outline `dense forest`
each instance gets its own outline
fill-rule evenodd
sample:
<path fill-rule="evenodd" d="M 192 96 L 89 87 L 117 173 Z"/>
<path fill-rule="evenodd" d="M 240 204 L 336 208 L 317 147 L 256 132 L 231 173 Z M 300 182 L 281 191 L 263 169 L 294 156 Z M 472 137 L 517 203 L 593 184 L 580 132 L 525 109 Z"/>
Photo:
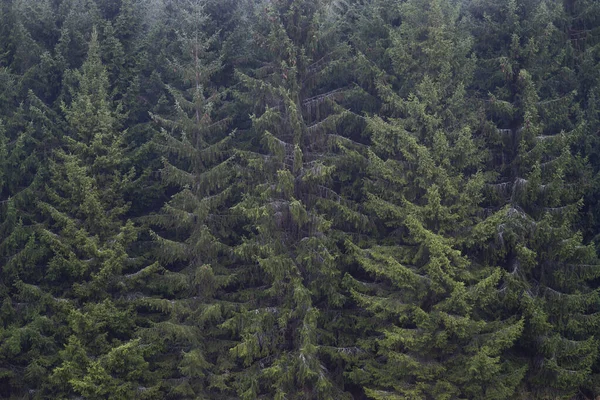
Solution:
<path fill-rule="evenodd" d="M 596 0 L 1 0 L 0 17 L 0 399 L 379 399 L 600 399 L 600 2 Z"/>

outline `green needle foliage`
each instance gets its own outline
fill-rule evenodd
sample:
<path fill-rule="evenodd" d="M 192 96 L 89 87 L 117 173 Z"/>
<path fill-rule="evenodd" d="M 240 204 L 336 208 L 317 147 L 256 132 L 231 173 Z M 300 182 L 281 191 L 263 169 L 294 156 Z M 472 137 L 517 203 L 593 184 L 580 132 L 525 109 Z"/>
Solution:
<path fill-rule="evenodd" d="M 167 62 L 175 78 L 165 85 L 168 112 L 151 115 L 161 131 L 154 143 L 163 155 L 163 167 L 160 171 L 164 185 L 174 193 L 161 210 L 148 219 L 154 229 L 151 233 L 157 245 L 154 255 L 159 263 L 136 273 L 135 286 L 146 295 L 136 300 L 137 307 L 148 316 L 147 326 L 142 330 L 144 341 L 155 348 L 153 363 L 169 387 L 169 398 L 223 398 L 232 394 L 227 371 L 231 366 L 228 355 L 230 342 L 225 331 L 219 326 L 234 307 L 229 299 L 229 287 L 236 284 L 235 258 L 232 249 L 237 239 L 235 220 L 229 210 L 236 198 L 235 162 L 230 143 L 235 133 L 230 130 L 232 116 L 224 113 L 228 103 L 228 90 L 216 86 L 211 80 L 223 70 L 221 57 L 214 47 L 217 36 L 208 34 L 205 28 L 211 23 L 203 1 L 194 1 L 177 10 L 179 28 L 176 34 L 176 45 Z"/>
<path fill-rule="evenodd" d="M 588 175 L 585 160 L 574 151 L 574 146 L 582 140 L 586 123 L 576 100 L 576 71 L 569 66 L 570 59 L 569 50 L 557 45 L 567 38 L 557 27 L 563 15 L 558 5 L 548 2 L 521 3 L 508 0 L 503 11 L 477 22 L 478 28 L 493 32 L 501 31 L 510 37 L 510 42 L 501 42 L 485 50 L 481 69 L 495 68 L 500 70 L 494 81 L 495 88 L 478 84 L 489 90 L 486 111 L 487 120 L 482 129 L 490 151 L 487 169 L 494 172 L 486 194 L 486 209 L 491 215 L 476 228 L 476 233 L 486 238 L 480 249 L 484 262 L 500 265 L 504 271 L 501 287 L 502 296 L 497 313 L 524 318 L 525 329 L 513 352 L 527 368 L 527 389 L 534 396 L 553 396 L 570 399 L 587 380 L 598 353 L 598 345 L 592 333 L 598 329 L 598 291 L 590 284 L 600 275 L 600 266 L 593 247 L 582 244 L 582 236 L 575 225 Z"/>
<path fill-rule="evenodd" d="M 471 55 L 472 38 L 461 29 L 460 8 L 444 0 L 430 2 L 415 0 L 399 5 L 398 14 L 404 23 L 398 28 L 388 25 L 388 46 L 385 53 L 390 70 L 379 69 L 376 85 L 382 104 L 381 114 L 368 118 L 367 124 L 371 137 L 365 207 L 375 220 L 379 230 L 370 239 L 350 246 L 369 279 L 353 280 L 352 291 L 357 303 L 373 314 L 377 325 L 361 343 L 371 354 L 356 377 L 365 382 L 367 395 L 375 399 L 470 398 L 508 398 L 524 372 L 499 357 L 512 345 L 523 329 L 523 322 L 516 318 L 496 322 L 484 313 L 483 306 L 498 300 L 497 286 L 501 276 L 499 268 L 479 265 L 462 253 L 477 218 L 478 205 L 481 200 L 485 177 L 480 173 L 481 157 L 473 133 L 476 128 L 476 109 L 469 104 L 466 88 L 470 83 L 476 60 Z"/>
<path fill-rule="evenodd" d="M 60 363 L 50 374 L 50 381 L 58 396 L 76 393 L 89 398 L 104 398 L 108 392 L 115 398 L 130 398 L 148 377 L 143 371 L 148 368 L 139 341 L 134 338 L 134 315 L 128 304 L 120 301 L 119 294 L 123 286 L 122 273 L 128 262 L 128 248 L 136 240 L 137 232 L 133 224 L 124 218 L 129 206 L 123 199 L 135 170 L 126 169 L 126 155 L 120 123 L 119 110 L 114 107 L 108 92 L 108 74 L 101 60 L 97 32 L 93 30 L 87 57 L 80 71 L 74 73 L 78 86 L 73 92 L 71 105 L 61 105 L 66 118 L 67 132 L 63 138 L 64 144 L 54 152 L 48 161 L 49 178 L 45 186 L 46 199 L 37 204 L 45 218 L 45 226 L 40 232 L 41 239 L 51 253 L 47 263 L 46 279 L 56 282 L 53 291 L 59 299 L 69 305 L 68 318 L 68 345 L 59 354 Z M 118 366 L 124 360 L 130 360 L 123 366 Z"/>
<path fill-rule="evenodd" d="M 339 376 L 325 364 L 330 343 L 325 337 L 338 313 L 330 311 L 343 305 L 345 297 L 340 291 L 341 276 L 337 261 L 339 257 L 337 228 L 362 223 L 349 200 L 341 198 L 341 192 L 347 185 L 337 168 L 358 147 L 352 136 L 351 113 L 340 104 L 345 96 L 351 96 L 347 78 L 350 57 L 348 46 L 334 41 L 339 34 L 339 21 L 327 2 L 295 1 L 287 2 L 262 3 L 253 8 L 254 27 L 252 31 L 255 57 L 254 65 L 237 73 L 243 88 L 238 94 L 241 100 L 252 107 L 250 141 L 238 154 L 247 171 L 241 176 L 246 189 L 241 202 L 233 208 L 247 220 L 246 235 L 236 252 L 251 270 L 240 298 L 243 303 L 243 310 L 227 324 L 239 338 L 239 343 L 230 350 L 242 368 L 238 374 L 238 394 L 246 400 L 268 395 L 277 398 L 348 398 Z"/>
<path fill-rule="evenodd" d="M 9 0 L 0 2 L 0 398 L 15 399 L 546 399 L 582 400 L 600 397 L 600 263 L 599 259 L 600 1 L 590 0 Z"/>

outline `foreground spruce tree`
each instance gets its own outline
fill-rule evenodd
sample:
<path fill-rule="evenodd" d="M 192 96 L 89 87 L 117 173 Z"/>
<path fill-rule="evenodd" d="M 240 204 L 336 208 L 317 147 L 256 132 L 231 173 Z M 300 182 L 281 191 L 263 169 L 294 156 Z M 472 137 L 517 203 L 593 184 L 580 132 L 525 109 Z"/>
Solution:
<path fill-rule="evenodd" d="M 48 369 L 56 362 L 56 354 L 64 340 L 63 329 L 65 317 L 64 308 L 56 297 L 53 287 L 58 283 L 46 275 L 47 269 L 45 263 L 49 252 L 42 240 L 42 227 L 36 203 L 43 195 L 43 181 L 47 174 L 48 153 L 58 144 L 58 129 L 49 129 L 60 127 L 60 117 L 30 92 L 27 99 L 12 113 L 6 113 L 7 123 L 0 128 L 0 147 L 2 171 L 2 199 L 0 203 L 0 252 L 2 303 L 2 324 L 0 334 L 2 338 L 1 355 L 3 368 L 1 390 L 2 396 L 21 394 L 29 389 L 38 394 L 47 382 Z"/>
<path fill-rule="evenodd" d="M 156 143 L 163 155 L 164 166 L 160 172 L 166 187 L 175 192 L 159 213 L 149 218 L 157 246 L 155 254 L 160 264 L 160 275 L 154 275 L 154 268 L 138 272 L 136 287 L 145 295 L 137 300 L 138 309 L 148 317 L 148 324 L 142 330 L 144 341 L 154 347 L 155 353 L 152 362 L 162 378 L 168 398 L 224 398 L 232 395 L 227 370 L 231 368 L 228 350 L 231 345 L 224 330 L 218 327 L 233 307 L 227 301 L 227 288 L 235 279 L 235 270 L 231 265 L 234 259 L 231 248 L 237 235 L 228 210 L 235 198 L 234 168 L 230 144 L 233 134 L 230 130 L 231 116 L 223 115 L 227 92 L 213 85 L 211 79 L 223 69 L 218 51 L 211 49 L 216 39 L 205 32 L 210 20 L 204 9 L 205 1 L 193 1 L 177 9 L 179 24 L 173 54 L 169 55 L 169 67 L 175 72 L 166 89 L 170 104 L 166 107 L 167 111 L 152 117 L 162 131 Z"/>
<path fill-rule="evenodd" d="M 473 6 L 477 34 L 485 35 L 478 49 L 481 59 L 477 84 L 484 91 L 488 91 L 486 114 L 488 119 L 483 130 L 486 142 L 491 151 L 487 170 L 493 171 L 493 183 L 488 187 L 485 203 L 489 217 L 476 228 L 477 237 L 486 239 L 480 248 L 482 260 L 485 264 L 498 265 L 503 269 L 499 301 L 489 305 L 506 318 L 523 318 L 525 322 L 524 333 L 511 351 L 512 358 L 528 368 L 522 391 L 535 398 L 571 398 L 584 386 L 590 383 L 591 368 L 598 356 L 598 343 L 595 335 L 598 329 L 599 294 L 590 284 L 600 275 L 600 266 L 593 248 L 582 244 L 582 236 L 575 228 L 586 178 L 586 164 L 573 150 L 585 131 L 585 122 L 575 99 L 575 78 L 567 52 L 560 44 L 568 37 L 557 25 L 563 17 L 562 9 L 557 3 L 546 1 L 526 2 L 508 1 L 482 9 Z"/>
<path fill-rule="evenodd" d="M 461 252 L 475 223 L 484 180 L 478 169 L 480 164 L 477 147 L 472 136 L 476 119 L 465 90 L 470 81 L 474 65 L 470 53 L 472 40 L 460 25 L 460 9 L 451 2 L 442 0 L 432 2 L 416 0 L 400 4 L 398 12 L 402 22 L 398 29 L 389 25 L 389 46 L 386 50 L 390 71 L 380 71 L 376 86 L 383 103 L 381 116 L 369 117 L 368 122 L 372 143 L 370 155 L 366 208 L 376 221 L 378 232 L 370 239 L 352 246 L 357 260 L 372 279 L 353 281 L 353 293 L 357 302 L 371 312 L 377 322 L 361 343 L 364 348 L 375 353 L 366 359 L 364 367 L 353 375 L 362 380 L 368 396 L 376 399 L 471 398 L 507 399 L 511 396 L 523 373 L 500 358 L 519 335 L 523 327 L 520 320 L 495 321 L 480 308 L 497 299 L 496 287 L 501 276 L 499 268 L 479 266 Z"/>
<path fill-rule="evenodd" d="M 45 227 L 41 232 L 41 239 L 50 252 L 45 279 L 56 282 L 51 292 L 70 309 L 63 327 L 68 337 L 68 344 L 59 354 L 60 362 L 50 375 L 51 388 L 47 391 L 56 396 L 82 395 L 87 398 L 131 398 L 149 377 L 144 372 L 148 365 L 139 341 L 134 338 L 134 314 L 127 304 L 119 301 L 118 294 L 122 286 L 122 271 L 128 259 L 127 249 L 137 236 L 135 227 L 123 218 L 128 206 L 123 199 L 133 171 L 127 170 L 118 112 L 110 102 L 107 73 L 101 62 L 96 31 L 94 31 L 89 45 L 88 56 L 80 71 L 76 72 L 77 86 L 72 95 L 72 104 L 62 106 L 68 123 L 63 148 L 55 150 L 49 162 L 49 178 L 46 184 L 46 200 L 39 202 L 39 208 L 46 217 Z"/>
<path fill-rule="evenodd" d="M 329 11 L 329 2 L 297 0 L 259 3 L 253 9 L 254 66 L 237 74 L 244 88 L 239 95 L 244 102 L 252 106 L 251 127 L 245 149 L 237 152 L 245 166 L 243 199 L 234 209 L 247 220 L 245 240 L 235 251 L 247 266 L 243 289 L 237 294 L 242 308 L 236 317 L 225 323 L 240 340 L 230 351 L 237 359 L 235 376 L 239 397 L 246 399 L 260 398 L 347 398 L 339 370 L 326 365 L 325 342 L 337 313 L 327 311 L 342 306 L 344 299 L 340 292 L 341 275 L 336 262 L 338 252 L 334 230 L 337 219 L 347 222 L 355 217 L 345 199 L 341 198 L 339 190 L 347 184 L 340 178 L 336 188 L 334 178 L 344 146 L 351 146 L 350 131 L 344 132 L 340 129 L 348 115 L 337 103 L 344 94 L 347 76 L 347 48 L 337 41 L 336 19 Z"/>

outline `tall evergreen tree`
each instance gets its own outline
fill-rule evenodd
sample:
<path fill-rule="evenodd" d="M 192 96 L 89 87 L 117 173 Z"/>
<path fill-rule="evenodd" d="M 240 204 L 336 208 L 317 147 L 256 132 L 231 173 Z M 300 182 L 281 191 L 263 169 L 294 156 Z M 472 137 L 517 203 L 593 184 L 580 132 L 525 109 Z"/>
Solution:
<path fill-rule="evenodd" d="M 238 94 L 244 103 L 252 106 L 251 127 L 238 154 L 243 165 L 244 197 L 235 208 L 247 221 L 244 243 L 235 250 L 246 265 L 244 284 L 237 295 L 243 306 L 239 313 L 225 324 L 240 340 L 230 351 L 238 360 L 235 370 L 235 384 L 241 398 L 250 399 L 262 397 L 287 398 L 348 398 L 339 366 L 328 363 L 331 348 L 339 346 L 335 339 L 334 326 L 345 298 L 341 291 L 341 274 L 336 263 L 339 255 L 337 230 L 366 223 L 342 195 L 351 187 L 351 171 L 335 170 L 361 147 L 354 143 L 359 138 L 349 122 L 353 115 L 338 105 L 344 96 L 350 96 L 348 47 L 339 42 L 338 19 L 329 11 L 330 1 L 294 1 L 259 2 L 252 10 L 253 64 L 237 73 L 244 89 Z"/>
<path fill-rule="evenodd" d="M 585 203 L 582 211 L 585 215 L 584 220 L 586 229 L 584 233 L 586 239 L 593 239 L 598 250 L 600 248 L 599 243 L 598 229 L 600 218 L 598 203 L 600 183 L 598 174 L 600 165 L 599 143 L 600 121 L 598 114 L 599 106 L 599 87 L 600 77 L 598 66 L 600 59 L 600 6 L 597 2 L 589 1 L 566 1 L 565 6 L 565 14 L 561 28 L 568 31 L 568 51 L 566 60 L 576 73 L 577 83 L 577 92 L 575 99 L 579 102 L 585 123 L 585 130 L 578 147 L 587 158 L 594 174 L 592 186 L 585 194 Z"/>
<path fill-rule="evenodd" d="M 145 351 L 134 335 L 135 312 L 118 296 L 124 286 L 122 273 L 128 262 L 128 248 L 137 238 L 136 227 L 124 218 L 128 205 L 124 201 L 124 194 L 128 189 L 133 171 L 127 169 L 119 112 L 113 105 L 108 92 L 109 84 L 107 72 L 101 61 L 98 37 L 94 29 L 89 46 L 88 55 L 81 69 L 74 74 L 78 83 L 71 104 L 63 106 L 67 127 L 63 148 L 55 150 L 49 165 L 49 179 L 46 185 L 47 199 L 39 202 L 39 208 L 47 219 L 41 233 L 41 239 L 51 252 L 45 275 L 46 281 L 55 283 L 50 292 L 70 306 L 65 325 L 68 342 L 59 355 L 60 363 L 52 372 L 50 379 L 52 386 L 48 392 L 58 396 L 67 396 L 77 393 L 87 398 L 133 398 L 138 392 L 138 388 L 146 386 L 148 363 L 144 360 Z"/>
<path fill-rule="evenodd" d="M 356 301 L 372 314 L 373 327 L 365 331 L 362 347 L 372 352 L 360 370 L 354 372 L 352 376 L 364 385 L 368 396 L 376 399 L 471 398 L 509 399 L 524 372 L 501 358 L 524 328 L 518 318 L 499 321 L 484 312 L 482 306 L 497 301 L 496 287 L 501 277 L 499 268 L 478 265 L 463 252 L 476 221 L 484 178 L 478 170 L 481 160 L 473 132 L 477 119 L 466 90 L 471 80 L 475 61 L 471 56 L 472 39 L 465 30 L 460 18 L 460 5 L 444 0 L 429 1 L 411 0 L 398 5 L 399 26 L 388 25 L 385 55 L 381 60 L 376 85 L 383 106 L 379 115 L 367 118 L 371 141 L 365 206 L 378 228 L 371 238 L 350 246 L 367 275 L 349 281 Z"/>
<path fill-rule="evenodd" d="M 45 383 L 48 369 L 55 361 L 60 342 L 63 316 L 61 304 L 48 292 L 53 283 L 45 280 L 43 265 L 48 252 L 41 240 L 39 218 L 36 203 L 43 194 L 43 181 L 47 171 L 46 164 L 49 154 L 58 144 L 60 117 L 50 109 L 32 93 L 13 113 L 6 107 L 6 121 L 0 129 L 2 182 L 0 200 L 0 284 L 3 301 L 0 334 L 2 338 L 2 381 L 0 390 L 3 396 L 20 395 L 28 391 L 38 394 Z"/>
<path fill-rule="evenodd" d="M 481 40 L 476 46 L 479 57 L 477 87 L 483 94 L 487 93 L 486 120 L 482 130 L 491 154 L 488 160 L 488 167 L 494 183 L 488 186 L 485 203 L 489 217 L 474 231 L 483 240 L 478 247 L 482 263 L 502 267 L 501 300 L 490 306 L 500 315 L 525 319 L 524 333 L 512 351 L 512 357 L 528 368 L 523 391 L 534 397 L 570 398 L 590 381 L 591 368 L 598 356 L 598 344 L 594 336 L 598 329 L 599 293 L 589 284 L 600 275 L 600 267 L 593 248 L 582 244 L 582 236 L 575 226 L 587 175 L 585 161 L 573 151 L 585 129 L 585 120 L 575 100 L 577 85 L 569 58 L 568 33 L 556 27 L 559 20 L 564 19 L 563 8 L 556 2 L 546 1 L 524 2 L 511 0 L 492 4 L 473 2 L 470 6 L 474 21 L 474 33 Z"/>
<path fill-rule="evenodd" d="M 163 167 L 160 172 L 164 184 L 173 195 L 160 211 L 149 218 L 157 246 L 156 257 L 160 264 L 160 275 L 150 276 L 145 273 L 139 281 L 144 296 L 136 301 L 146 314 L 149 322 L 143 332 L 144 339 L 158 350 L 152 364 L 160 371 L 169 398 L 229 398 L 232 394 L 227 371 L 230 367 L 227 334 L 219 325 L 232 308 L 227 299 L 227 288 L 235 279 L 231 246 L 235 243 L 237 234 L 228 209 L 235 200 L 235 172 L 230 144 L 233 137 L 230 126 L 233 116 L 225 112 L 228 90 L 214 85 L 214 77 L 224 71 L 221 58 L 214 42 L 217 36 L 209 30 L 211 18 L 205 11 L 206 1 L 198 0 L 183 4 L 175 10 L 178 20 L 178 27 L 171 53 L 165 55 L 171 73 L 165 76 L 168 102 L 152 118 L 162 131 L 155 143 L 163 155 Z"/>
<path fill-rule="evenodd" d="M 587 159 L 592 170 L 593 178 L 589 186 L 585 186 L 584 203 L 580 220 L 583 226 L 584 240 L 593 240 L 597 254 L 600 247 L 599 225 L 600 217 L 600 207 L 598 202 L 600 185 L 600 155 L 597 151 L 600 147 L 600 46 L 600 3 L 591 1 L 566 1 L 565 6 L 565 24 L 562 29 L 568 29 L 569 37 L 568 48 L 572 51 L 568 56 L 577 74 L 577 82 L 578 86 L 576 98 L 580 105 L 584 121 L 582 136 L 577 147 Z M 598 358 L 592 372 L 587 390 L 594 395 L 600 394 L 600 358 Z M 597 279 L 592 283 L 593 287 L 598 288 L 599 284 Z"/>

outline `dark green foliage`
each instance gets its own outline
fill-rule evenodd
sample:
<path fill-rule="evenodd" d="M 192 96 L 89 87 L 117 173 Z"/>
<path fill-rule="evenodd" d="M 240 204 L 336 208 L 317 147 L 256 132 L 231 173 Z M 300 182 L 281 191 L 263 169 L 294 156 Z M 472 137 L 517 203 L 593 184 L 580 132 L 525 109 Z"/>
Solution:
<path fill-rule="evenodd" d="M 26 389 L 37 391 L 43 386 L 43 378 L 54 361 L 61 342 L 61 324 L 59 315 L 64 316 L 65 307 L 47 291 L 52 282 L 46 281 L 43 266 L 48 254 L 47 248 L 43 245 L 38 223 L 39 214 L 36 205 L 43 187 L 43 180 L 46 175 L 45 164 L 48 154 L 58 143 L 57 132 L 49 128 L 60 118 L 37 98 L 31 93 L 15 112 L 5 114 L 8 122 L 0 128 L 0 146 L 2 177 L 0 208 L 0 263 L 2 270 L 0 285 L 3 301 L 2 325 L 0 329 L 2 337 L 2 377 L 1 392 L 5 395 L 21 392 Z"/>
<path fill-rule="evenodd" d="M 242 200 L 235 208 L 248 222 L 244 243 L 235 251 L 248 266 L 243 291 L 239 294 L 243 305 L 242 312 L 225 324 L 239 337 L 239 343 L 230 350 L 238 361 L 237 388 L 240 397 L 249 399 L 265 396 L 277 398 L 347 398 L 340 372 L 326 364 L 337 343 L 327 334 L 334 320 L 340 317 L 346 296 L 341 293 L 341 273 L 336 264 L 339 254 L 337 228 L 365 223 L 352 208 L 350 199 L 342 199 L 342 192 L 349 184 L 338 167 L 360 146 L 353 141 L 351 119 L 356 118 L 339 104 L 346 96 L 351 97 L 348 66 L 351 61 L 348 46 L 336 41 L 339 21 L 325 2 L 296 1 L 288 2 L 262 3 L 253 8 L 255 67 L 237 73 L 244 88 L 239 94 L 243 102 L 252 106 L 252 133 L 246 150 L 238 152 L 246 171 L 242 176 L 246 189 Z"/>
<path fill-rule="evenodd" d="M 496 322 L 481 307 L 498 300 L 497 287 L 501 274 L 498 268 L 478 265 L 461 253 L 469 239 L 468 235 L 477 220 L 477 209 L 485 179 L 478 170 L 481 164 L 478 148 L 472 136 L 477 120 L 465 90 L 470 83 L 475 61 L 470 55 L 472 39 L 461 26 L 460 9 L 448 1 L 415 1 L 403 3 L 398 11 L 403 23 L 399 28 L 388 26 L 386 56 L 389 62 L 383 62 L 376 83 L 383 104 L 381 114 L 367 119 L 371 140 L 365 208 L 376 222 L 378 232 L 358 245 L 351 245 L 357 261 L 371 277 L 370 281 L 352 280 L 352 291 L 357 302 L 374 316 L 377 328 L 367 333 L 373 337 L 361 341 L 363 347 L 373 352 L 355 375 L 367 388 L 367 396 L 378 399 L 467 398 L 510 398 L 523 372 L 500 357 L 512 345 L 524 327 L 518 317 Z"/>
<path fill-rule="evenodd" d="M 600 2 L 592 0 L 8 0 L 0 2 L 0 399 L 32 399 L 590 399 L 600 397 L 600 264 L 599 260 Z"/>
<path fill-rule="evenodd" d="M 155 256 L 160 263 L 161 275 L 146 277 L 140 290 L 147 295 L 137 300 L 138 307 L 148 312 L 149 324 L 142 332 L 145 341 L 157 348 L 153 362 L 171 393 L 169 398 L 217 398 L 232 394 L 228 384 L 227 370 L 232 367 L 227 358 L 228 340 L 219 326 L 232 307 L 226 300 L 226 289 L 235 279 L 231 246 L 237 235 L 228 209 L 235 197 L 234 168 L 230 143 L 233 133 L 230 129 L 232 116 L 224 115 L 223 110 L 227 103 L 227 91 L 214 85 L 210 80 L 222 71 L 222 64 L 218 53 L 211 48 L 216 37 L 206 33 L 209 19 L 204 10 L 204 1 L 194 1 L 177 10 L 178 28 L 171 54 L 166 54 L 168 66 L 174 76 L 165 85 L 168 104 L 163 106 L 165 111 L 152 117 L 162 131 L 155 143 L 163 155 L 163 167 L 160 171 L 164 184 L 175 192 L 161 210 L 149 220 L 156 232 L 152 232 L 157 245 Z"/>
<path fill-rule="evenodd" d="M 93 31 L 86 60 L 80 71 L 75 72 L 77 87 L 72 94 L 72 104 L 62 106 L 67 126 L 67 134 L 63 137 L 64 145 L 55 151 L 48 161 L 49 176 L 46 185 L 46 199 L 38 203 L 41 213 L 46 217 L 45 227 L 40 230 L 40 238 L 50 251 L 45 280 L 54 283 L 51 292 L 72 307 L 68 314 L 68 347 L 59 354 L 59 364 L 50 374 L 51 391 L 61 395 L 77 393 L 87 398 L 131 398 L 139 386 L 148 381 L 150 375 L 142 371 L 148 367 L 140 342 L 133 337 L 135 315 L 119 295 L 124 285 L 122 273 L 130 258 L 127 252 L 137 236 L 136 227 L 124 218 L 129 206 L 123 199 L 135 170 L 127 168 L 127 161 L 118 111 L 110 103 L 108 74 L 100 58 L 100 46 L 97 33 Z"/>
<path fill-rule="evenodd" d="M 480 248 L 483 262 L 501 266 L 504 271 L 501 287 L 503 303 L 495 305 L 498 314 L 525 318 L 525 330 L 513 352 L 528 367 L 527 388 L 535 396 L 559 396 L 568 398 L 589 382 L 591 368 L 598 356 L 598 344 L 591 334 L 598 329 L 598 292 L 590 284 L 600 275 L 600 266 L 593 248 L 582 244 L 582 237 L 575 224 L 588 177 L 585 161 L 573 150 L 584 134 L 586 122 L 576 101 L 576 71 L 570 66 L 569 48 L 558 45 L 568 39 L 567 33 L 558 28 L 563 13 L 558 4 L 550 2 L 509 2 L 489 12 L 492 17 L 474 20 L 478 31 L 501 32 L 511 38 L 479 50 L 481 59 L 481 74 L 494 76 L 494 88 L 489 81 L 476 83 L 488 92 L 486 110 L 487 120 L 481 128 L 490 151 L 488 169 L 493 182 L 488 187 L 485 205 L 490 216 L 475 229 L 486 240 Z"/>

